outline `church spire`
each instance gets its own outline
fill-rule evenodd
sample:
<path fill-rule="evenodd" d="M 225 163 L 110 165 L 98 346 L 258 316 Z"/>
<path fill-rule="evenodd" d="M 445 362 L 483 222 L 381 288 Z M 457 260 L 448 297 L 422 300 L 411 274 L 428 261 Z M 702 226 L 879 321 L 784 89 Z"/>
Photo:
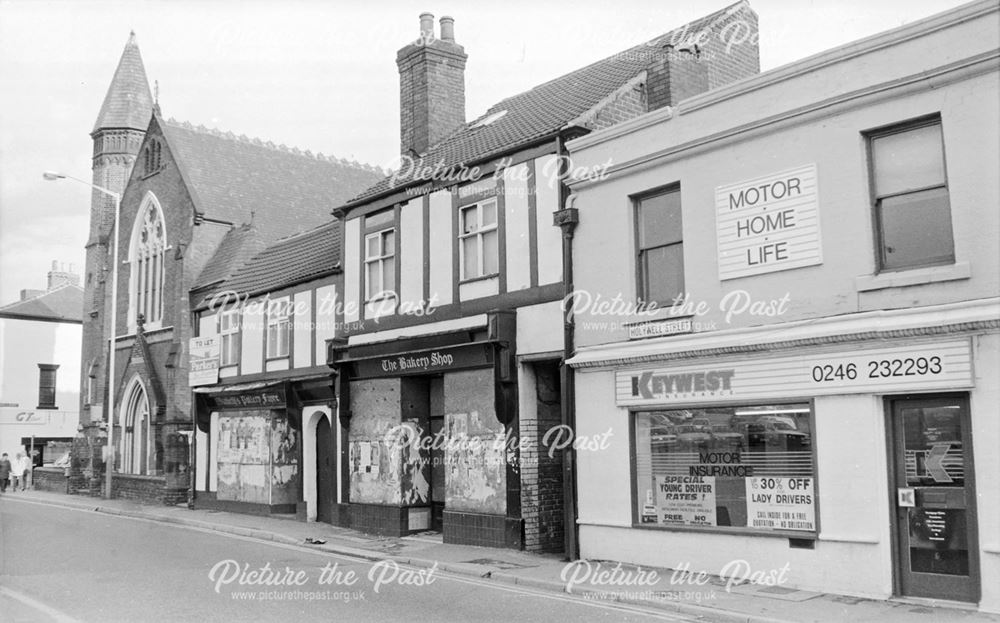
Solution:
<path fill-rule="evenodd" d="M 153 105 L 153 101 L 144 67 L 134 31 L 131 31 L 128 41 L 125 47 L 96 121 L 92 134 L 104 129 L 126 129 L 145 130 L 149 123 Z"/>

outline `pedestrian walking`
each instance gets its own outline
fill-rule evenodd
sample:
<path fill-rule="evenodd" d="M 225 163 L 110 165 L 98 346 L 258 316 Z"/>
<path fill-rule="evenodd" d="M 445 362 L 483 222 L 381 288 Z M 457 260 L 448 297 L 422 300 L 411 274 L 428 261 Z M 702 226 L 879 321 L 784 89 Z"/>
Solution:
<path fill-rule="evenodd" d="M 0 493 L 5 493 L 7 488 L 8 481 L 10 477 L 12 469 L 12 466 L 7 453 L 3 453 L 0 457 Z"/>
<path fill-rule="evenodd" d="M 19 482 L 21 491 L 25 491 L 28 477 L 28 473 L 31 468 L 31 461 L 27 456 L 19 452 L 13 465 L 14 474 Z M 15 481 L 14 487 L 16 490 L 17 484 Z"/>

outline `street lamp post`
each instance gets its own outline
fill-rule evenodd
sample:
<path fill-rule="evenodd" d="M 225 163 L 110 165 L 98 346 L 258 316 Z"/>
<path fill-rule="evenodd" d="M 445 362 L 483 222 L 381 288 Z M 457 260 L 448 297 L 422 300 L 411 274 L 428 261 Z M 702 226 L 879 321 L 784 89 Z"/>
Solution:
<path fill-rule="evenodd" d="M 114 430 L 115 341 L 117 314 L 118 256 L 118 241 L 121 201 L 121 194 L 116 192 L 75 177 L 46 170 L 43 174 L 43 179 L 51 181 L 65 179 L 76 181 L 113 198 L 115 203 L 115 215 L 113 224 L 111 262 L 112 283 L 109 345 L 108 386 L 108 429 L 107 433 L 108 437 L 105 467 L 105 498 L 110 499 L 112 495 L 112 473 L 115 459 Z"/>

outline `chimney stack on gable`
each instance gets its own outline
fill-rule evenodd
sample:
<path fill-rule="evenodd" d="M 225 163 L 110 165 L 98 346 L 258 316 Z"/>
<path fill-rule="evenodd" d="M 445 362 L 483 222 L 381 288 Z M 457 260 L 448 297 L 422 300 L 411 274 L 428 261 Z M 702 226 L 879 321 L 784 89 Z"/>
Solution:
<path fill-rule="evenodd" d="M 425 13 L 420 16 L 420 37 L 397 52 L 397 64 L 400 75 L 400 125 L 401 155 L 417 157 L 426 153 L 428 149 L 465 123 L 465 85 L 464 74 L 467 58 L 463 47 L 455 42 L 453 17 L 442 17 L 440 21 L 440 39 L 435 33 L 433 14 Z"/>
<path fill-rule="evenodd" d="M 674 106 L 683 99 L 760 73 L 758 16 L 745 0 L 718 15 L 709 22 L 698 21 L 675 30 L 656 43 L 652 60 L 647 68 L 647 102 L 649 111 L 669 106 Z"/>

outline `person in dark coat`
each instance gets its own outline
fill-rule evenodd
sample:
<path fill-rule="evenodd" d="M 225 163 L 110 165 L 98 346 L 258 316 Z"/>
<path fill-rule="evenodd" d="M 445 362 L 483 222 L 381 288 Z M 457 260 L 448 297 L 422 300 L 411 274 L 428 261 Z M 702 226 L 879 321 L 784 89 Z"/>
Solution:
<path fill-rule="evenodd" d="M 0 493 L 6 492 L 8 481 L 12 468 L 9 458 L 7 453 L 3 453 L 0 457 Z"/>

